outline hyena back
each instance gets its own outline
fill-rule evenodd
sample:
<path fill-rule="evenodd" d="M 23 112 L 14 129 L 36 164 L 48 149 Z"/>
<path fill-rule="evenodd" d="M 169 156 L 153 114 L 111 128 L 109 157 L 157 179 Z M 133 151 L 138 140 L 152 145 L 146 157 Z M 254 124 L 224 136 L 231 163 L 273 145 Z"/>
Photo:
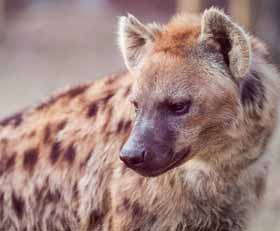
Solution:
<path fill-rule="evenodd" d="M 278 73 L 267 60 L 268 52 L 263 44 L 247 34 L 220 10 L 211 9 L 204 12 L 202 18 L 187 15 L 174 17 L 166 26 L 152 24 L 144 25 L 131 15 L 120 18 L 119 33 L 119 43 L 124 60 L 129 71 L 102 79 L 87 85 L 82 85 L 56 95 L 38 106 L 16 114 L 0 122 L 0 230 L 38 230 L 151 231 L 214 231 L 245 231 L 251 211 L 263 195 L 269 163 L 269 156 L 265 150 L 275 127 L 278 83 Z"/>

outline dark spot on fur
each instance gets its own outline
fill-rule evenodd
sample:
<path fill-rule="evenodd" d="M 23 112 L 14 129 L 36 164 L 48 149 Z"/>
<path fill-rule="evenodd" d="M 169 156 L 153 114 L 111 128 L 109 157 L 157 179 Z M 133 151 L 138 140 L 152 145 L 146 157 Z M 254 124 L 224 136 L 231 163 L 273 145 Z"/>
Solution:
<path fill-rule="evenodd" d="M 110 138 L 112 134 L 113 136 L 113 132 L 106 128 L 110 128 L 109 123 L 110 125 L 111 120 L 109 119 L 109 115 L 108 118 L 104 125 L 103 124 L 103 128 L 101 128 L 105 130 L 101 130 L 106 132 L 104 132 L 104 136 L 103 140 L 104 144 L 109 143 L 107 142 L 112 141 Z"/>
<path fill-rule="evenodd" d="M 29 138 L 31 138 L 35 136 L 36 135 L 36 131 L 32 131 L 29 135 Z"/>
<path fill-rule="evenodd" d="M 69 220 L 65 217 L 67 216 L 62 216 L 61 219 L 62 230 L 69 231 L 73 230 L 72 226 L 73 228 L 73 226 L 69 224 Z"/>
<path fill-rule="evenodd" d="M 34 108 L 37 110 L 41 110 L 47 107 L 52 104 L 53 104 L 60 99 L 56 97 L 52 97 L 50 98 L 46 101 L 41 103 L 36 107 Z"/>
<path fill-rule="evenodd" d="M 124 126 L 124 121 L 122 120 L 120 121 L 118 122 L 120 123 L 118 123 L 116 132 L 119 133 L 121 132 Z"/>
<path fill-rule="evenodd" d="M 141 206 L 140 205 L 138 202 L 134 202 L 132 206 L 132 213 L 134 217 L 138 217 L 142 215 L 143 213 L 143 207 Z"/>
<path fill-rule="evenodd" d="M 101 99 L 101 100 L 103 103 L 104 104 L 105 104 L 114 96 L 115 92 L 111 91 L 110 91 L 108 92 L 107 92 L 106 96 Z"/>
<path fill-rule="evenodd" d="M 124 97 L 126 97 L 130 94 L 131 90 L 131 86 L 128 86 L 124 93 Z"/>
<path fill-rule="evenodd" d="M 78 183 L 76 182 L 73 187 L 73 197 L 74 199 L 78 199 L 79 194 Z"/>
<path fill-rule="evenodd" d="M 80 164 L 80 168 L 81 168 L 85 167 L 89 160 L 92 154 L 93 150 L 91 150 L 88 154 L 84 161 Z"/>
<path fill-rule="evenodd" d="M 175 182 L 174 178 L 171 178 L 169 182 L 172 189 L 174 186 Z"/>
<path fill-rule="evenodd" d="M 108 126 L 110 123 L 112 119 L 112 115 L 113 109 L 111 106 L 109 109 L 108 107 L 108 113 L 106 113 L 106 119 L 102 127 L 102 131 L 105 131 L 108 127 Z"/>
<path fill-rule="evenodd" d="M 32 171 L 35 166 L 36 163 L 38 159 L 38 150 L 35 148 L 31 148 L 33 149 L 29 149 L 24 152 L 23 165 L 26 170 Z"/>
<path fill-rule="evenodd" d="M 52 191 L 54 192 L 48 191 L 45 198 L 45 201 L 51 203 L 49 202 L 53 202 L 55 203 L 59 202 L 59 201 L 61 197 L 61 195 L 59 191 L 57 190 Z"/>
<path fill-rule="evenodd" d="M 2 126 L 13 125 L 15 127 L 19 126 L 22 123 L 23 119 L 23 112 L 19 112 L 17 113 L 16 113 L 0 121 L 0 125 Z"/>
<path fill-rule="evenodd" d="M 3 156 L 0 162 L 0 176 L 5 173 L 6 169 L 5 168 L 5 161 L 3 160 Z"/>
<path fill-rule="evenodd" d="M 13 153 L 11 156 L 3 155 L 0 162 L 0 175 L 1 175 L 12 168 L 15 165 L 16 153 Z"/>
<path fill-rule="evenodd" d="M 124 198 L 123 201 L 123 207 L 126 211 L 127 210 L 130 208 L 130 202 L 128 198 Z"/>
<path fill-rule="evenodd" d="M 16 196 L 14 192 L 12 194 L 12 206 L 16 214 L 19 219 L 22 219 L 24 211 L 25 204 L 24 203 L 23 199 L 19 197 Z"/>
<path fill-rule="evenodd" d="M 64 154 L 64 160 L 71 164 L 71 162 L 72 164 L 74 160 L 76 155 L 76 150 L 73 144 L 70 144 L 66 150 Z"/>
<path fill-rule="evenodd" d="M 50 160 L 52 164 L 56 163 L 56 162 L 58 159 L 60 155 L 61 150 L 61 146 L 59 142 L 55 142 L 52 146 L 50 154 Z"/>
<path fill-rule="evenodd" d="M 132 122 L 130 121 L 126 121 L 128 122 L 125 122 L 123 130 L 125 131 L 123 132 L 127 132 L 131 127 Z"/>
<path fill-rule="evenodd" d="M 7 160 L 6 166 L 6 170 L 9 170 L 10 169 L 15 165 L 16 153 L 13 153 Z"/>
<path fill-rule="evenodd" d="M 56 102 L 62 98 L 66 97 L 73 98 L 81 94 L 88 89 L 89 85 L 79 85 L 81 86 L 77 86 L 59 94 L 53 97 L 52 97 L 45 102 L 42 103 L 35 108 L 38 110 L 40 110 L 45 108 L 52 104 L 56 103 Z"/>
<path fill-rule="evenodd" d="M 98 110 L 98 106 L 97 106 L 96 102 L 94 102 L 90 104 L 88 108 L 87 115 L 88 117 L 92 117 L 96 115 Z"/>
<path fill-rule="evenodd" d="M 49 216 L 47 216 L 49 217 L 45 219 L 46 226 L 46 230 L 51 231 L 51 230 L 56 231 L 58 231 L 56 224 L 54 223 L 52 218 L 55 216 L 55 211 L 53 211 L 55 210 L 51 211 Z M 60 229 L 63 230 L 63 228 Z"/>
<path fill-rule="evenodd" d="M 4 199 L 4 193 L 2 192 L 0 192 L 0 206 L 3 205 Z"/>
<path fill-rule="evenodd" d="M 3 210 L 4 204 L 4 193 L 2 192 L 0 192 L 0 220 L 3 221 L 4 219 L 4 208 Z"/>
<path fill-rule="evenodd" d="M 111 195 L 108 189 L 106 189 L 103 195 L 102 202 L 102 206 L 101 210 L 93 209 L 90 215 L 88 230 L 97 230 L 103 224 L 104 220 L 104 219 L 108 213 L 111 207 Z"/>
<path fill-rule="evenodd" d="M 176 231 L 183 231 L 183 224 L 181 223 L 179 223 L 176 228 Z"/>
<path fill-rule="evenodd" d="M 0 141 L 3 146 L 6 146 L 8 143 L 9 142 L 7 138 L 2 138 Z"/>
<path fill-rule="evenodd" d="M 256 194 L 258 199 L 261 199 L 264 193 L 265 189 L 265 180 L 262 178 L 257 178 L 256 181 Z"/>
<path fill-rule="evenodd" d="M 263 110 L 264 103 L 265 99 L 265 90 L 262 82 L 260 78 L 255 71 L 246 76 L 241 84 L 241 101 L 244 107 L 250 107 L 250 106 L 254 109 L 251 112 L 252 115 L 257 116 L 257 111 L 259 110 Z"/>
<path fill-rule="evenodd" d="M 91 212 L 89 221 L 88 230 L 94 230 L 100 226 L 102 225 L 104 217 L 104 214 L 96 209 L 93 209 L 95 210 L 91 210 L 93 211 Z"/>
<path fill-rule="evenodd" d="M 127 132 L 131 127 L 131 123 L 133 122 L 129 121 L 126 121 L 126 122 L 122 120 L 120 121 L 119 122 L 117 126 L 116 132 L 118 133 L 123 132 Z"/>
<path fill-rule="evenodd" d="M 113 75 L 115 76 L 110 76 L 106 78 L 105 83 L 107 85 L 111 85 L 117 81 L 118 80 L 117 76 Z"/>
<path fill-rule="evenodd" d="M 152 204 L 155 205 L 158 201 L 158 197 L 157 196 L 153 199 Z"/>
<path fill-rule="evenodd" d="M 87 90 L 89 86 L 90 85 L 82 85 L 75 87 L 69 90 L 64 94 L 67 95 L 72 98 L 77 96 L 81 94 Z"/>
<path fill-rule="evenodd" d="M 57 132 L 61 130 L 66 126 L 67 122 L 67 120 L 62 120 L 64 121 L 59 122 L 57 126 Z"/>
<path fill-rule="evenodd" d="M 51 129 L 49 124 L 47 124 L 44 130 L 43 141 L 45 144 L 49 143 L 50 141 L 51 133 Z"/>
<path fill-rule="evenodd" d="M 155 225 L 155 223 L 157 219 L 157 215 L 155 214 L 151 214 L 149 220 L 149 224 L 151 227 L 154 223 Z"/>

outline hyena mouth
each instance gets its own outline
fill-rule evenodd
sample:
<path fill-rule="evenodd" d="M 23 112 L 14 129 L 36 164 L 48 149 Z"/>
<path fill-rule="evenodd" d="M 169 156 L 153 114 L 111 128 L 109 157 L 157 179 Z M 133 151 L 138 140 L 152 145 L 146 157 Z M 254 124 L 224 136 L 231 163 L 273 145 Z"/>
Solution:
<path fill-rule="evenodd" d="M 191 155 L 191 147 L 189 146 L 185 148 L 184 148 L 180 151 L 173 154 L 171 153 L 169 154 L 173 156 L 171 160 L 163 166 L 157 166 L 149 165 L 145 166 L 141 165 L 137 165 L 131 168 L 135 171 L 141 175 L 148 177 L 155 177 L 160 175 L 170 170 L 179 166 L 185 162 L 190 159 Z"/>
<path fill-rule="evenodd" d="M 175 153 L 174 157 L 173 158 L 174 161 L 165 169 L 163 173 L 169 170 L 179 166 L 190 158 L 191 151 L 191 147 L 189 146 L 184 148 L 180 151 Z"/>

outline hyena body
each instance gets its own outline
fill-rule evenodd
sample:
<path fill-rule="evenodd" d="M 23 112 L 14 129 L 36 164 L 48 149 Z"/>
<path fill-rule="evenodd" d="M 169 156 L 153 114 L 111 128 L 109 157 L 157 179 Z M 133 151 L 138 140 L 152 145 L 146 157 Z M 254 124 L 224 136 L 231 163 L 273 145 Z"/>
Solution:
<path fill-rule="evenodd" d="M 277 98 L 278 74 L 272 65 L 266 61 L 267 52 L 263 44 L 248 36 L 226 16 L 219 11 L 213 9 L 204 13 L 201 24 L 197 17 L 180 16 L 164 27 L 153 25 L 144 26 L 132 16 L 120 19 L 120 46 L 130 73 L 123 73 L 65 91 L 34 108 L 15 115 L 2 121 L 0 131 L 0 150 L 1 154 L 0 171 L 0 230 L 47 230 L 160 231 L 170 230 L 199 231 L 244 231 L 250 214 L 263 194 L 269 163 L 266 147 L 275 127 Z M 133 147 L 145 147 L 143 159 L 135 159 L 136 150 L 131 154 L 131 142 Z M 168 102 L 175 97 L 190 97 L 184 105 Z M 137 107 L 136 114 L 130 101 L 129 96 Z M 121 157 L 125 164 L 118 159 L 121 148 Z"/>

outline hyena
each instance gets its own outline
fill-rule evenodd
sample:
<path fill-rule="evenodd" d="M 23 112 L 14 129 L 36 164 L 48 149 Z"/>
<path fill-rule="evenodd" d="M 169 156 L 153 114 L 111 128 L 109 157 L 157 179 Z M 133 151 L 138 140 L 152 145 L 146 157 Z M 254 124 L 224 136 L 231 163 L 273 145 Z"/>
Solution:
<path fill-rule="evenodd" d="M 0 230 L 33 230 L 154 231 L 246 231 L 249 217 L 263 195 L 269 164 L 267 146 L 275 128 L 278 84 L 278 72 L 268 60 L 269 54 L 264 44 L 248 34 L 220 10 L 212 8 L 205 11 L 202 16 L 183 15 L 175 16 L 167 25 L 143 24 L 132 15 L 120 18 L 118 38 L 120 49 L 128 70 L 88 84 L 75 87 L 54 96 L 36 107 L 23 111 L 1 121 L 0 132 L 0 151 L 1 155 L 0 170 Z"/>

